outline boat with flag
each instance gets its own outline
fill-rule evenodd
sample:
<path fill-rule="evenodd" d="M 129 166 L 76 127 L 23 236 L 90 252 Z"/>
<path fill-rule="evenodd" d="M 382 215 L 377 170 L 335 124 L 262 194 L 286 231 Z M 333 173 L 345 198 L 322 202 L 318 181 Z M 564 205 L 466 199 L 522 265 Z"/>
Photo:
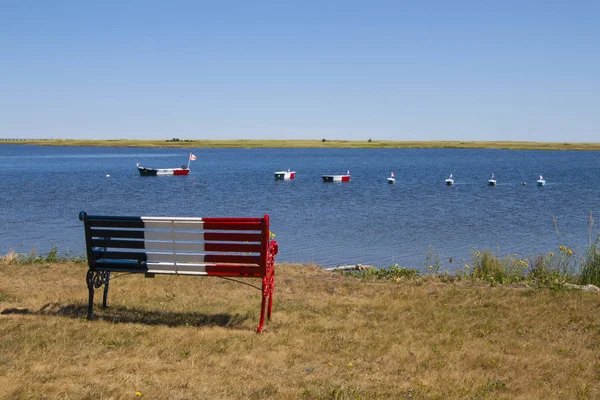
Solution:
<path fill-rule="evenodd" d="M 451 173 L 449 177 L 445 180 L 445 184 L 450 186 L 454 184 L 453 174 Z"/>
<path fill-rule="evenodd" d="M 537 185 L 539 186 L 543 186 L 547 183 L 546 182 L 541 174 L 539 177 L 539 180 L 537 180 Z"/>
<path fill-rule="evenodd" d="M 495 174 L 492 174 L 491 178 L 488 181 L 488 185 L 491 186 L 495 186 L 497 184 L 497 180 L 496 179 Z"/>
<path fill-rule="evenodd" d="M 324 182 L 349 182 L 350 180 L 350 171 L 346 171 L 348 172 L 344 175 L 323 175 L 322 178 Z"/>
<path fill-rule="evenodd" d="M 387 178 L 387 183 L 390 184 L 395 184 L 395 181 L 394 172 L 391 172 L 391 176 Z"/>
<path fill-rule="evenodd" d="M 191 161 L 195 161 L 197 158 L 192 152 L 190 154 L 187 166 L 185 164 L 180 167 L 176 168 L 164 168 L 160 169 L 143 167 L 138 162 L 136 165 L 141 176 L 147 176 L 180 175 L 188 175 L 190 171 L 190 165 Z"/>
<path fill-rule="evenodd" d="M 286 171 L 278 171 L 274 172 L 275 180 L 290 180 L 295 178 L 295 176 L 296 172 L 289 169 Z"/>

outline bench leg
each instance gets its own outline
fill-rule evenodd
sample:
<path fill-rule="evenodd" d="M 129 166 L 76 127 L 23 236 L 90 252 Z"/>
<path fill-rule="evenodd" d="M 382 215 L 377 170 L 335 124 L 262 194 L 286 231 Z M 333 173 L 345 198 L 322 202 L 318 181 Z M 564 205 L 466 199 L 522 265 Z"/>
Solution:
<path fill-rule="evenodd" d="M 88 289 L 89 295 L 87 318 L 88 320 L 92 318 L 93 310 L 94 289 L 94 285 L 93 281 L 94 271 L 90 270 L 88 270 L 86 277 L 86 281 Z"/>
<path fill-rule="evenodd" d="M 89 296 L 88 306 L 87 319 L 91 319 L 93 314 L 94 290 L 104 285 L 103 307 L 106 307 L 106 304 L 108 292 L 108 285 L 110 277 L 110 272 L 106 271 L 98 271 L 88 270 L 86 277 L 86 283 L 88 288 Z"/>
<path fill-rule="evenodd" d="M 259 324 L 256 330 L 259 335 L 262 331 L 264 326 L 265 312 L 268 293 L 268 278 L 265 276 L 263 276 L 262 281 L 262 294 L 261 313 L 260 317 Z"/>
<path fill-rule="evenodd" d="M 268 287 L 269 292 L 268 307 L 267 314 L 267 318 L 270 322 L 271 318 L 272 308 L 274 289 L 274 283 L 275 279 L 273 274 L 269 280 L 269 289 Z"/>
<path fill-rule="evenodd" d="M 104 282 L 105 288 L 104 286 L 103 301 L 103 308 L 107 308 L 107 299 L 109 287 L 110 277 L 110 272 L 106 272 L 105 283 Z"/>

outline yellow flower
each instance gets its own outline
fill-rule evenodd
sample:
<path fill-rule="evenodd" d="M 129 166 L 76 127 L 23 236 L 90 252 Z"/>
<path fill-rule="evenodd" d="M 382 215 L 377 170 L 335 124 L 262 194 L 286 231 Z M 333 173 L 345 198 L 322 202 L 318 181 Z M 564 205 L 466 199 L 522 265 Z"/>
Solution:
<path fill-rule="evenodd" d="M 573 251 L 570 249 L 569 248 L 567 253 L 569 257 L 570 256 L 573 254 Z"/>
<path fill-rule="evenodd" d="M 348 366 L 351 367 L 354 365 L 350 362 L 349 364 L 348 362 Z"/>
<path fill-rule="evenodd" d="M 330 367 L 334 365 L 333 364 L 332 362 L 328 362 L 330 363 L 328 364 Z"/>
<path fill-rule="evenodd" d="M 136 396 L 140 397 L 142 395 L 140 391 L 136 391 L 135 394 Z"/>
<path fill-rule="evenodd" d="M 433 269 L 433 266 L 430 265 L 429 268 L 432 269 Z"/>
<path fill-rule="evenodd" d="M 465 264 L 465 268 L 469 269 L 467 268 L 469 268 L 469 264 Z"/>
<path fill-rule="evenodd" d="M 548 254 L 552 257 L 554 257 L 554 253 L 552 252 L 551 252 Z"/>

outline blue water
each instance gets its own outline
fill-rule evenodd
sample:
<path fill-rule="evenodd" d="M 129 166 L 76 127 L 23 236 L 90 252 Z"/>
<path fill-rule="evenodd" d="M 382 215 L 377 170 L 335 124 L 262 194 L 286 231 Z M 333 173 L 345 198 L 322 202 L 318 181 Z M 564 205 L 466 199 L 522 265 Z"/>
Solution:
<path fill-rule="evenodd" d="M 489 249 L 501 255 L 512 254 L 531 256 L 556 250 L 560 244 L 582 251 L 587 244 L 590 211 L 599 222 L 592 228 L 594 238 L 600 233 L 600 152 L 414 149 L 192 149 L 197 158 L 189 176 L 140 177 L 134 164 L 158 168 L 176 167 L 187 163 L 189 149 L 174 149 L 38 147 L 19 145 L 0 145 L 0 255 L 10 251 L 47 253 L 54 244 L 59 250 L 84 254 L 83 227 L 77 216 L 82 209 L 91 214 L 223 217 L 271 215 L 271 227 L 281 247 L 276 261 L 307 262 L 328 266 L 362 263 L 381 267 L 397 264 L 418 269 L 430 263 L 426 259 L 428 252 L 439 259 L 443 268 L 451 270 L 470 261 L 472 250 Z M 342 174 L 350 169 L 351 183 L 322 183 L 322 174 Z M 298 172 L 294 181 L 274 181 L 272 172 L 289 168 Z M 496 173 L 498 184 L 495 188 L 486 185 L 491 173 Z M 444 181 L 450 173 L 454 174 L 455 186 L 445 186 Z M 535 182 L 541 173 L 546 180 L 546 187 L 536 187 Z M 385 179 L 395 171 L 396 185 L 388 185 Z"/>

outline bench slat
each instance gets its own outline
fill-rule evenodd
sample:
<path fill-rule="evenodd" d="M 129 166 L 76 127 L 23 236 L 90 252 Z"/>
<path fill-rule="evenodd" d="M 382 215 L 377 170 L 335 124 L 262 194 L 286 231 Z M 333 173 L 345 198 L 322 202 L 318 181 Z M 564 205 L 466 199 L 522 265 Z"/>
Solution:
<path fill-rule="evenodd" d="M 144 231 L 134 230 L 117 230 L 99 229 L 95 229 L 91 228 L 90 231 L 90 237 L 98 237 L 102 238 L 106 237 L 129 238 L 144 239 L 145 235 L 144 236 Z"/>
<path fill-rule="evenodd" d="M 259 265 L 261 256 L 221 254 L 206 254 L 184 253 L 158 253 L 136 252 L 112 251 L 102 251 L 97 256 L 97 261 L 100 262 L 107 260 L 127 260 L 140 263 L 147 262 L 170 262 L 181 263 L 196 262 L 248 264 L 254 264 Z"/>
<path fill-rule="evenodd" d="M 195 230 L 253 230 L 260 231 L 262 228 L 262 219 L 258 218 L 179 218 L 153 217 L 100 217 L 88 216 L 88 220 L 91 228 L 101 227 L 118 228 L 170 229 Z"/>
<path fill-rule="evenodd" d="M 204 220 L 204 229 L 209 230 L 238 230 L 242 231 L 247 230 L 251 230 L 260 231 L 262 227 L 262 223 L 260 221 L 256 222 L 230 222 L 212 221 Z"/>
<path fill-rule="evenodd" d="M 204 230 L 204 221 L 187 222 L 189 221 L 144 221 L 144 229 L 161 229 L 170 230 L 174 229 L 179 230 Z"/>
<path fill-rule="evenodd" d="M 103 262 L 99 262 L 96 266 L 104 271 L 119 272 L 144 273 L 167 274 L 194 275 L 202 275 L 231 276 L 260 277 L 264 274 L 260 268 L 256 267 L 248 267 L 231 264 L 215 264 L 177 265 L 176 269 L 174 265 L 157 264 L 153 264 L 136 266 L 136 264 L 127 263 Z"/>
<path fill-rule="evenodd" d="M 216 232 L 204 232 L 204 240 L 209 241 L 232 242 L 256 242 L 260 243 L 262 240 L 261 234 L 245 233 L 238 233 Z"/>
<path fill-rule="evenodd" d="M 90 227 L 94 228 L 95 227 L 102 227 L 125 228 L 144 228 L 144 222 L 138 218 L 138 220 L 132 219 L 106 219 L 90 220 Z"/>
<path fill-rule="evenodd" d="M 260 234 L 213 232 L 196 233 L 188 232 L 175 232 L 175 237 L 173 237 L 173 231 L 167 231 L 160 232 L 152 231 L 120 230 L 101 229 L 91 229 L 90 234 L 92 238 L 100 238 L 95 240 L 107 238 L 113 238 L 136 239 L 176 241 L 201 241 L 240 242 L 248 242 L 261 243 L 261 238 Z"/>
<path fill-rule="evenodd" d="M 104 239 L 92 239 L 91 242 L 92 247 L 97 248 L 117 248 L 140 249 L 146 249 L 146 242 L 142 240 L 126 240 Z"/>

